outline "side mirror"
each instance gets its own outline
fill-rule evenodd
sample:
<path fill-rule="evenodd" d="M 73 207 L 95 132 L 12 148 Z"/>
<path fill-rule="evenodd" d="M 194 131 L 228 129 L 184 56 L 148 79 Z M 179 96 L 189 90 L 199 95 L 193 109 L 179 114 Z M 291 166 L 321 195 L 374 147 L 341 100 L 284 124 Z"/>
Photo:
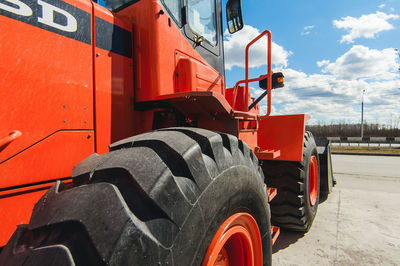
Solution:
<path fill-rule="evenodd" d="M 284 77 L 283 73 L 279 72 L 272 74 L 272 87 L 271 89 L 281 88 L 284 87 Z M 265 90 L 267 89 L 268 83 L 268 79 L 266 76 L 265 78 L 259 81 L 259 87 Z"/>
<path fill-rule="evenodd" d="M 255 106 L 269 93 L 268 90 L 268 78 L 266 74 L 264 79 L 259 80 L 259 87 L 265 90 L 249 107 L 248 110 L 249 111 Z M 283 73 L 279 72 L 275 73 L 273 73 L 271 77 L 271 90 L 274 89 L 284 87 L 284 77 Z M 267 117 L 269 114 L 271 109 L 270 108 L 271 98 L 270 100 L 271 95 L 269 94 L 268 104 L 268 108 Z M 262 77 L 264 76 L 260 76 L 260 78 Z"/>
<path fill-rule="evenodd" d="M 243 27 L 242 11 L 241 6 L 241 0 L 229 0 L 226 5 L 226 11 L 227 23 L 228 29 L 231 34 L 236 32 L 242 29 Z"/>

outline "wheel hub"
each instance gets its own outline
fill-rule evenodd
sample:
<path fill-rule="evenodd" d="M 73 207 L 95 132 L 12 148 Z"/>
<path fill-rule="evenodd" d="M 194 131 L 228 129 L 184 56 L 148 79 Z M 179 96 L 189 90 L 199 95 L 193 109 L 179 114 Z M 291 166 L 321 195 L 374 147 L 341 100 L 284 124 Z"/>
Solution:
<path fill-rule="evenodd" d="M 260 233 L 256 222 L 250 214 L 246 213 L 237 213 L 228 218 L 220 227 L 214 237 L 208 249 L 202 265 L 205 266 L 225 266 L 229 265 L 252 266 L 257 266 L 262 265 L 262 247 Z"/>
<path fill-rule="evenodd" d="M 318 186 L 319 188 L 318 179 L 318 165 L 316 157 L 313 154 L 310 159 L 309 170 L 309 183 L 308 181 L 309 187 L 309 199 L 311 206 L 314 206 L 316 204 L 318 193 Z"/>

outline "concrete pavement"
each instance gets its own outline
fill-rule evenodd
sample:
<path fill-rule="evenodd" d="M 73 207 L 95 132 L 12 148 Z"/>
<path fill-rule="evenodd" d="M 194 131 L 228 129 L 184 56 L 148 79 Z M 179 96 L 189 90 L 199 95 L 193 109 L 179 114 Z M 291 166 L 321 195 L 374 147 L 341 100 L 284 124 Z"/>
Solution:
<path fill-rule="evenodd" d="M 400 265 L 400 157 L 365 156 L 343 155 L 333 155 L 333 165 L 337 184 L 327 201 L 320 205 L 311 230 L 305 234 L 282 231 L 273 249 L 273 265 Z"/>

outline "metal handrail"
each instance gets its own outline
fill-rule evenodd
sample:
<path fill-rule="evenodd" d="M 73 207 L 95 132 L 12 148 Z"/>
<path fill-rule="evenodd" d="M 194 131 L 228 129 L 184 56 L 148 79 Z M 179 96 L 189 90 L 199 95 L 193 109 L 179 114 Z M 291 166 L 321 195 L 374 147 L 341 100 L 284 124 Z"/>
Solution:
<path fill-rule="evenodd" d="M 271 78 L 272 80 L 271 59 L 271 42 L 272 44 L 271 38 L 272 38 L 270 30 L 266 30 L 263 32 L 254 39 L 246 46 L 245 69 L 245 79 L 237 82 L 234 87 L 233 94 L 233 107 L 235 106 L 238 88 L 239 84 L 245 83 L 245 90 L 244 99 L 245 111 L 247 111 L 249 106 L 248 105 L 248 94 L 249 90 L 248 85 L 251 82 L 259 81 L 267 77 L 267 112 L 266 116 L 270 115 L 271 109 L 271 91 L 272 83 Z M 256 42 L 265 35 L 267 35 L 268 46 L 267 51 L 267 74 L 261 76 L 257 78 L 249 79 L 249 52 L 249 48 Z"/>

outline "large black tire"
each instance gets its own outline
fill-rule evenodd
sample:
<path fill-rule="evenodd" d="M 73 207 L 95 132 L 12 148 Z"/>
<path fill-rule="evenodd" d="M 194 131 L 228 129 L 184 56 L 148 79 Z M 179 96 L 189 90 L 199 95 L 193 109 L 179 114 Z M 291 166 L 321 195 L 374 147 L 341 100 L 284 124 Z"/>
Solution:
<path fill-rule="evenodd" d="M 316 202 L 311 205 L 310 198 L 309 182 L 310 160 L 311 156 L 315 156 L 318 166 L 318 156 L 317 147 L 311 132 L 306 132 L 304 139 L 303 158 L 301 162 L 275 161 L 267 161 L 263 162 L 262 166 L 266 179 L 266 184 L 270 187 L 277 188 L 277 196 L 270 202 L 271 214 L 271 224 L 284 228 L 296 231 L 306 232 L 310 229 L 317 212 L 320 188 L 318 187 Z M 318 171 L 318 184 L 320 184 L 319 179 L 320 176 Z"/>
<path fill-rule="evenodd" d="M 246 212 L 252 215 L 257 222 L 262 240 L 264 265 L 271 265 L 270 214 L 264 182 L 264 176 L 257 159 L 245 143 L 230 135 L 192 128 L 171 128 L 144 134 L 123 140 L 111 145 L 111 152 L 101 156 L 94 154 L 75 167 L 73 172 L 74 186 L 70 187 L 58 181 L 35 205 L 29 225 L 20 225 L 0 255 L 0 265 L 200 265 L 214 235 L 222 223 L 233 214 L 239 212 Z"/>

